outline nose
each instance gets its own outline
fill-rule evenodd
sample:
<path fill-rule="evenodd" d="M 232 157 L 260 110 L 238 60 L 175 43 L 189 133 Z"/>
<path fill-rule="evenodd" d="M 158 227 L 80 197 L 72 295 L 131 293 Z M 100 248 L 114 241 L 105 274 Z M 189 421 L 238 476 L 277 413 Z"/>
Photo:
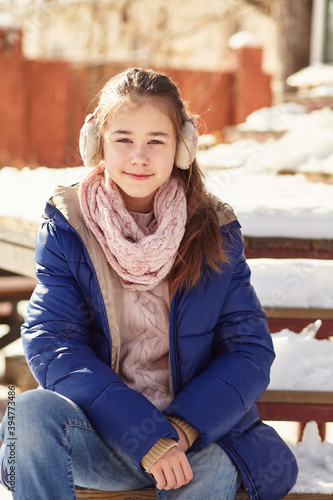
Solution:
<path fill-rule="evenodd" d="M 146 145 L 140 145 L 138 144 L 133 148 L 131 156 L 131 162 L 133 165 L 137 164 L 141 164 L 143 165 L 148 164 L 148 157 L 147 150 L 145 146 Z"/>

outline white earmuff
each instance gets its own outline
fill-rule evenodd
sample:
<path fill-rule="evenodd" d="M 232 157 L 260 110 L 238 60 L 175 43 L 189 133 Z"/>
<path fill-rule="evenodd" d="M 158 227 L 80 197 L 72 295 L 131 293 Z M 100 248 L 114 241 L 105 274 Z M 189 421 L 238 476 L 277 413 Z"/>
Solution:
<path fill-rule="evenodd" d="M 80 133 L 79 146 L 79 151 L 85 166 L 89 168 L 94 168 L 99 164 L 101 159 L 101 155 L 99 149 L 99 131 L 97 121 L 94 114 L 89 114 L 86 118 L 84 124 L 81 129 Z"/>
<path fill-rule="evenodd" d="M 181 136 L 176 155 L 175 161 L 175 165 L 179 168 L 183 170 L 189 169 L 194 159 L 197 150 L 198 140 L 198 135 L 196 121 L 194 118 L 189 118 L 182 127 L 181 132 Z"/>

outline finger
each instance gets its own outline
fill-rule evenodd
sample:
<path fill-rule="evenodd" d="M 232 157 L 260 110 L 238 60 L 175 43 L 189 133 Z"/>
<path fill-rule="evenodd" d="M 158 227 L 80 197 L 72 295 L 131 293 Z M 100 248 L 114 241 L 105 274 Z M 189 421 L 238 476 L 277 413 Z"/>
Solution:
<path fill-rule="evenodd" d="M 185 484 L 188 484 L 193 478 L 193 472 L 190 464 L 185 454 L 185 458 L 182 460 L 181 464 L 183 472 L 184 477 L 186 482 Z"/>
<path fill-rule="evenodd" d="M 173 465 L 173 470 L 176 481 L 176 484 L 172 488 L 177 489 L 187 484 L 193 477 L 192 470 L 188 461 L 184 453 L 184 458 L 180 460 L 179 461 L 179 462 Z"/>
<path fill-rule="evenodd" d="M 152 466 L 152 468 L 150 471 L 153 475 L 156 481 L 156 487 L 159 489 L 164 489 L 167 483 L 166 480 L 163 470 L 159 467 L 158 467 L 153 468 Z"/>
<path fill-rule="evenodd" d="M 163 469 L 163 471 L 165 478 L 166 483 L 164 487 L 165 490 L 169 490 L 175 488 L 177 484 L 177 479 L 174 468 L 168 464 L 164 464 Z"/>
<path fill-rule="evenodd" d="M 185 476 L 182 466 L 179 464 L 178 468 L 175 470 L 174 471 L 176 482 L 174 486 L 172 487 L 175 489 L 181 488 L 181 487 L 186 485 L 192 478 L 192 476 L 188 475 L 188 477 Z"/>

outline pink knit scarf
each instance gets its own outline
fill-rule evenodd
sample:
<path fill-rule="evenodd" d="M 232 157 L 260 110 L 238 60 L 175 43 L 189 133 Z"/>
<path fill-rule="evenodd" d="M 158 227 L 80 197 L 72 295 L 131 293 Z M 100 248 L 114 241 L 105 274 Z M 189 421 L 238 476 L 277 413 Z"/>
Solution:
<path fill-rule="evenodd" d="M 80 185 L 79 192 L 80 205 L 86 223 L 101 246 L 108 261 L 118 274 L 124 287 L 137 290 L 148 290 L 156 286 L 170 271 L 175 260 L 178 248 L 184 234 L 187 215 L 185 191 L 178 180 L 171 176 L 155 193 L 153 210 L 155 217 L 147 228 L 138 225 L 127 209 L 118 187 L 109 177 L 102 162 L 86 176 Z"/>

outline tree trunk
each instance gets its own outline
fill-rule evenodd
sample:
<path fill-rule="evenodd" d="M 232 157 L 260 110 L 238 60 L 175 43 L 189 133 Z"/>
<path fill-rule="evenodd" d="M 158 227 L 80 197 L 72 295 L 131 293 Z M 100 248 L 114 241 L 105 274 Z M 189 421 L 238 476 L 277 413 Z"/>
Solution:
<path fill-rule="evenodd" d="M 279 45 L 279 50 L 281 61 L 281 71 L 279 78 L 282 84 L 282 91 L 289 91 L 292 89 L 286 84 L 286 79 L 292 74 L 309 65 L 310 40 L 311 28 L 312 0 L 280 0 L 275 3 L 272 14 L 276 20 L 278 29 Z"/>

